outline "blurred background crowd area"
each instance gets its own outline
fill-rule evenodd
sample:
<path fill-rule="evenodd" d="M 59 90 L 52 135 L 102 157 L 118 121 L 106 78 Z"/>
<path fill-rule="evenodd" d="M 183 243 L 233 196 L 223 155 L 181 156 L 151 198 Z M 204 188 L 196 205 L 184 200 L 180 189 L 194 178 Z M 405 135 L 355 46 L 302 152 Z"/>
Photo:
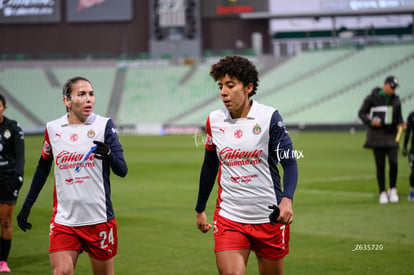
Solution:
<path fill-rule="evenodd" d="M 299 129 L 330 128 L 346 128 L 355 129 L 362 126 L 356 113 L 364 98 L 376 86 L 381 86 L 387 75 L 397 75 L 401 85 L 397 92 L 401 99 L 404 118 L 410 112 L 414 101 L 414 80 L 410 75 L 414 69 L 413 15 L 414 4 L 409 1 L 341 0 L 296 0 L 287 2 L 280 0 L 214 0 L 210 1 L 190 0 L 150 0 L 142 1 L 122 0 L 34 1 L 0 1 L 0 92 L 6 96 L 9 108 L 6 115 L 18 121 L 27 133 L 42 133 L 45 123 L 63 113 L 61 89 L 67 79 L 74 76 L 84 76 L 92 82 L 97 96 L 95 112 L 112 117 L 122 132 L 144 134 L 160 134 L 192 132 L 203 127 L 209 111 L 221 107 L 217 86 L 209 75 L 210 66 L 226 55 L 244 55 L 256 64 L 260 77 L 257 100 L 280 110 L 286 124 Z"/>

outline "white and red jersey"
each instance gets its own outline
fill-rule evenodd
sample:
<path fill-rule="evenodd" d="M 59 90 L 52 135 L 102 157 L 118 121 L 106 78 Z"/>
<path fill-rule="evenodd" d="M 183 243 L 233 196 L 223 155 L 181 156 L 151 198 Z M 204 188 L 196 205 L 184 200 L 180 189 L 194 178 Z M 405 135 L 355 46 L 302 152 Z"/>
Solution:
<path fill-rule="evenodd" d="M 53 203 L 53 214 L 56 223 L 68 226 L 78 226 L 96 224 L 107 221 L 114 216 L 109 195 L 110 190 L 109 183 L 109 178 L 106 179 L 103 172 L 103 160 L 95 159 L 92 153 L 83 164 L 79 172 L 75 172 L 75 168 L 89 150 L 94 146 L 93 141 L 96 140 L 104 142 L 105 136 L 105 130 L 110 119 L 94 114 L 90 115 L 86 122 L 82 124 L 68 124 L 66 113 L 65 115 L 53 121 L 47 123 L 43 145 L 42 156 L 45 159 L 53 158 L 54 162 L 54 182 L 55 180 Z"/>
<path fill-rule="evenodd" d="M 219 162 L 219 168 L 218 179 L 219 187 L 217 205 L 218 214 L 233 221 L 250 224 L 269 223 L 268 217 L 271 212 L 268 206 L 276 204 L 285 194 L 282 190 L 277 165 L 279 161 L 283 162 L 287 155 L 282 152 L 288 149 L 291 153 L 292 147 L 291 140 L 284 124 L 276 109 L 260 104 L 253 100 L 251 108 L 246 118 L 232 119 L 230 113 L 225 107 L 210 113 L 206 125 L 206 149 L 212 151 L 216 151 Z M 292 176 L 290 184 L 293 193 L 287 197 L 292 197 L 296 186 L 297 174 Z M 294 164 L 296 170 L 296 160 Z"/>

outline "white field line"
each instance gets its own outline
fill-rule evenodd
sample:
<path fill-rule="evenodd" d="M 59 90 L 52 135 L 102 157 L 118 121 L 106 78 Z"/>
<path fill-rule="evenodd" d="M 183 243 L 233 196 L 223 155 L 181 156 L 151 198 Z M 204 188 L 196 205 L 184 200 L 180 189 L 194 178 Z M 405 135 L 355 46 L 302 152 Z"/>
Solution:
<path fill-rule="evenodd" d="M 302 189 L 298 188 L 296 192 L 301 193 L 313 194 L 320 195 L 325 195 L 342 196 L 363 197 L 370 198 L 375 196 L 375 193 L 359 192 L 344 191 L 340 191 L 316 189 Z"/>
<path fill-rule="evenodd" d="M 375 179 L 375 175 L 360 175 L 356 176 L 342 176 L 332 177 L 328 177 L 313 179 L 307 179 L 299 180 L 299 184 L 305 183 L 304 184 L 312 183 L 331 182 L 351 181 L 364 180 L 370 180 Z"/>
<path fill-rule="evenodd" d="M 374 193 L 360 192 L 332 190 L 314 189 L 301 189 L 300 186 L 302 184 L 329 182 L 353 181 L 364 180 L 370 180 L 375 179 L 375 175 L 361 175 L 357 176 L 346 176 L 330 177 L 315 179 L 305 180 L 299 180 L 298 185 L 297 192 L 302 193 L 300 192 L 311 194 L 337 195 L 344 196 L 351 196 L 356 197 L 354 196 L 365 197 L 372 197 L 376 195 Z"/>

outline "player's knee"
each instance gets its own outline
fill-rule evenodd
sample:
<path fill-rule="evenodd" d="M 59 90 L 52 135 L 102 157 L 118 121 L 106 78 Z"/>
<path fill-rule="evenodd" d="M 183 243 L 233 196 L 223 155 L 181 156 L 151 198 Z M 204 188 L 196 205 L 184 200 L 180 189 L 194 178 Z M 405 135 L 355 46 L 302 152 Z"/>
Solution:
<path fill-rule="evenodd" d="M 395 170 L 398 169 L 398 163 L 396 162 L 391 162 L 389 163 L 390 167 L 391 170 Z"/>
<path fill-rule="evenodd" d="M 11 228 L 12 224 L 11 219 L 7 218 L 6 219 L 2 219 L 0 223 L 2 230 L 7 230 Z"/>
<path fill-rule="evenodd" d="M 54 266 L 52 269 L 52 274 L 55 275 L 73 275 L 74 273 L 74 268 L 70 266 L 66 265 L 67 266 L 59 265 L 58 266 Z"/>

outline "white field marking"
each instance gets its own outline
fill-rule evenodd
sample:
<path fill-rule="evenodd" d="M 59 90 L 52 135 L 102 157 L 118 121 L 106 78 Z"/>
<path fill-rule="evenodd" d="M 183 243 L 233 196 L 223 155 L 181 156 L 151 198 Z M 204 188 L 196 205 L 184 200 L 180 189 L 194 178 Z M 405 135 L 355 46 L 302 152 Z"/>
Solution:
<path fill-rule="evenodd" d="M 346 196 L 350 196 L 354 197 L 358 196 L 359 197 L 363 197 L 370 198 L 375 196 L 375 193 L 362 192 L 358 192 L 334 190 L 311 189 L 310 189 L 297 189 L 297 191 L 295 192 L 301 193 L 314 194 L 319 195 Z"/>
<path fill-rule="evenodd" d="M 375 175 L 361 175 L 357 176 L 342 176 L 332 177 L 328 177 L 313 179 L 309 179 L 299 180 L 299 184 L 317 183 L 328 182 L 337 182 L 346 181 L 365 180 L 370 180 L 375 179 Z"/>
<path fill-rule="evenodd" d="M 375 179 L 375 175 L 362 175 L 358 176 L 343 176 L 324 178 L 314 179 L 299 181 L 298 184 L 300 187 L 300 184 L 318 183 L 325 182 L 335 182 L 350 181 L 367 180 L 371 180 Z M 298 188 L 297 191 L 300 192 L 315 194 L 335 195 L 346 196 L 372 197 L 375 196 L 375 193 L 359 192 L 333 190 L 313 189 L 302 189 Z"/>

